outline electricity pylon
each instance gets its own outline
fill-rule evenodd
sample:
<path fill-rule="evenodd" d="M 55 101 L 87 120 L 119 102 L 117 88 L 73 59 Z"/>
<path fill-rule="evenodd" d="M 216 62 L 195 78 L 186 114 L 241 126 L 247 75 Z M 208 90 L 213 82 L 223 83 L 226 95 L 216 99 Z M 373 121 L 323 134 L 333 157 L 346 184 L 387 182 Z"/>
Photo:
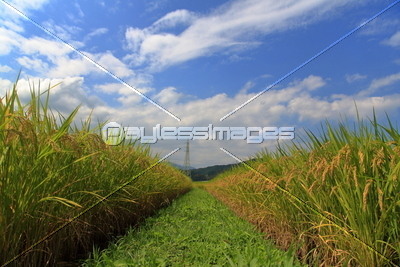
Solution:
<path fill-rule="evenodd" d="M 185 159 L 184 164 L 184 173 L 189 177 L 191 177 L 190 162 L 189 145 L 189 140 L 187 140 L 186 145 Z"/>

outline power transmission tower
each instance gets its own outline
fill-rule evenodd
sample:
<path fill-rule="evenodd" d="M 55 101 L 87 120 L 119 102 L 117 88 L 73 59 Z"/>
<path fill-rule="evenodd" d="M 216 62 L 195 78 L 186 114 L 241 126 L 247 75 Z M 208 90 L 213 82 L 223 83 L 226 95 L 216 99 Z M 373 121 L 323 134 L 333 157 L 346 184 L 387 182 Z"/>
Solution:
<path fill-rule="evenodd" d="M 184 164 L 184 173 L 189 177 L 191 177 L 190 162 L 189 145 L 189 140 L 187 140 L 186 145 L 185 159 Z"/>

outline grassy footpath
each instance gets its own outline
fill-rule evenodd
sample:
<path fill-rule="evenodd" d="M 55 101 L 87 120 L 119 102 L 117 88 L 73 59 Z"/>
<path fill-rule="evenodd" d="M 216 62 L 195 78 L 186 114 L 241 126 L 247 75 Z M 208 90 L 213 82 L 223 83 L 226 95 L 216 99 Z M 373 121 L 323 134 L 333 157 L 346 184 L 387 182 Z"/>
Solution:
<path fill-rule="evenodd" d="M 246 221 L 240 219 L 226 206 L 202 189 L 196 188 L 178 199 L 173 201 L 169 207 L 159 211 L 156 215 L 146 220 L 145 224 L 137 230 L 131 229 L 125 237 L 110 245 L 108 249 L 100 253 L 96 248 L 91 259 L 86 261 L 82 266 L 207 266 L 300 266 L 295 260 L 292 253 L 279 251 Z"/>

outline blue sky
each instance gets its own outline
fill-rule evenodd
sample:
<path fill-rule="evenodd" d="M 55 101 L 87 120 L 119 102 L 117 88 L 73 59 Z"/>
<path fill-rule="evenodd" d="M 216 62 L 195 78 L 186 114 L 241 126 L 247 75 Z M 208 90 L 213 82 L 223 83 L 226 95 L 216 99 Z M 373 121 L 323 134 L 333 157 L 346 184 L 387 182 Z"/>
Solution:
<path fill-rule="evenodd" d="M 305 128 L 313 130 L 325 119 L 336 122 L 341 114 L 352 120 L 356 118 L 354 100 L 362 117 L 371 116 L 373 106 L 383 124 L 385 111 L 395 123 L 399 117 L 400 91 L 400 3 L 395 6 L 259 97 L 222 122 L 222 117 L 394 2 L 393 1 L 357 0 L 320 0 L 274 1 L 270 0 L 198 1 L 170 0 L 148 1 L 90 1 L 13 0 L 0 2 L 0 93 L 4 96 L 22 67 L 19 90 L 23 99 L 29 99 L 28 80 L 46 85 L 63 82 L 51 91 L 51 106 L 65 114 L 81 104 L 79 118 L 86 118 L 93 109 L 94 121 L 114 121 L 127 126 L 142 126 L 150 129 L 157 124 L 164 126 L 238 126 L 280 127 L 293 126 L 299 133 Z M 223 147 L 244 160 L 263 148 L 273 149 L 275 142 L 265 141 L 261 144 L 248 144 L 244 141 L 193 141 L 191 143 L 191 164 L 196 167 L 235 162 L 218 148 Z M 5 2 L 9 3 L 21 12 L 180 118 L 179 122 L 97 67 L 85 58 L 10 8 Z M 177 147 L 185 148 L 183 141 L 160 141 L 152 146 L 154 153 L 165 155 Z M 182 165 L 184 158 L 184 149 L 171 156 L 171 160 Z"/>

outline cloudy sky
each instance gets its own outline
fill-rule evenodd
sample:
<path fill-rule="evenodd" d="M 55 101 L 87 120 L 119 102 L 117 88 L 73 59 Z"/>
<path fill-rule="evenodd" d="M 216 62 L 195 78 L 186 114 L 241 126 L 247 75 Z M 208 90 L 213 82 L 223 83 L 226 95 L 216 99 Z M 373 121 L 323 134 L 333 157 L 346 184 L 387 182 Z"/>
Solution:
<path fill-rule="evenodd" d="M 341 114 L 351 120 L 356 119 L 355 102 L 362 117 L 371 117 L 373 106 L 383 124 L 385 111 L 395 123 L 400 114 L 400 4 L 396 5 L 267 91 L 265 89 L 390 5 L 395 0 L 232 0 L 195 1 L 177 0 L 138 1 L 40 0 L 0 0 L 0 94 L 4 95 L 15 80 L 20 69 L 22 73 L 18 88 L 22 99 L 26 101 L 29 96 L 29 82 L 46 86 L 63 82 L 51 91 L 51 107 L 65 115 L 81 104 L 78 119 L 85 118 L 93 111 L 93 121 L 117 122 L 125 126 L 144 127 L 150 131 L 156 125 L 178 127 L 236 126 L 247 127 L 295 127 L 295 133 L 301 133 L 304 128 L 316 131 L 321 122 L 327 119 L 333 123 L 337 122 Z M 273 150 L 277 141 L 265 141 L 260 144 L 247 144 L 246 140 L 217 141 L 207 140 L 192 140 L 189 145 L 191 166 L 199 167 L 236 162 L 218 148 L 223 147 L 244 160 L 263 148 Z M 179 164 L 184 162 L 185 141 L 164 141 L 151 145 L 153 151 L 163 156 L 178 147 L 183 148 L 169 159 Z M 225 116 L 262 91 L 266 91 L 230 116 Z"/>

